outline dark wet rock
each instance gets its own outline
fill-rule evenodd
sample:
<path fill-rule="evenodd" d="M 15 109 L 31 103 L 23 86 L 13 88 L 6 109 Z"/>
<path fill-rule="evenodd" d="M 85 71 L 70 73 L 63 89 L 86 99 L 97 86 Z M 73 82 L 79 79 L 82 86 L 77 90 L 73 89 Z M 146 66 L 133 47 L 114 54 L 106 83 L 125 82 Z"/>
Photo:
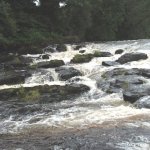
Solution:
<path fill-rule="evenodd" d="M 86 50 L 80 50 L 79 53 L 83 54 L 83 52 L 84 54 Z"/>
<path fill-rule="evenodd" d="M 3 71 L 5 72 L 0 72 L 0 85 L 4 85 L 5 84 L 9 85 L 18 84 L 24 83 L 26 78 L 31 76 L 31 74 L 29 72 L 25 71 Z"/>
<path fill-rule="evenodd" d="M 108 93 L 112 93 L 121 92 L 122 90 L 123 94 L 124 100 L 133 103 L 139 99 L 139 98 L 150 94 L 149 88 L 146 83 L 143 76 L 142 78 L 142 75 L 143 71 L 146 72 L 146 70 L 134 68 L 135 69 L 127 69 L 121 68 L 117 68 L 110 71 L 108 71 L 102 75 L 102 78 L 97 80 L 97 84 L 99 88 L 100 88 L 104 91 Z M 149 72 L 148 68 L 147 71 L 148 72 Z"/>
<path fill-rule="evenodd" d="M 144 97 L 143 97 L 138 100 L 134 103 L 134 106 L 140 108 L 149 108 L 150 110 L 150 96 L 146 96 Z"/>
<path fill-rule="evenodd" d="M 67 51 L 67 48 L 65 44 L 58 44 L 56 47 L 56 51 L 61 52 Z"/>
<path fill-rule="evenodd" d="M 93 55 L 91 54 L 84 54 L 80 55 L 82 54 L 79 54 L 75 55 L 71 61 L 73 63 L 83 63 L 90 62 L 93 57 Z"/>
<path fill-rule="evenodd" d="M 42 54 L 42 59 L 49 59 L 49 56 L 51 55 L 45 54 L 43 56 Z"/>
<path fill-rule="evenodd" d="M 127 53 L 123 55 L 115 62 L 121 63 L 119 64 L 124 64 L 128 62 L 136 61 L 140 60 L 144 60 L 148 58 L 147 54 L 143 53 Z"/>
<path fill-rule="evenodd" d="M 49 85 L 30 87 L 23 87 L 15 89 L 8 89 L 0 90 L 0 100 L 2 101 L 9 100 L 13 101 L 11 100 L 18 100 L 19 103 L 19 100 L 26 103 L 32 102 L 33 103 L 42 103 L 57 102 L 65 100 L 73 100 L 81 94 L 90 90 L 91 89 L 87 86 L 82 84 L 75 84 L 71 83 L 73 84 L 67 84 L 63 86 L 58 85 L 54 85 L 50 86 Z"/>
<path fill-rule="evenodd" d="M 125 51 L 123 49 L 119 49 L 115 51 L 115 54 L 121 54 Z"/>
<path fill-rule="evenodd" d="M 93 57 L 111 57 L 113 55 L 109 52 L 104 52 L 100 51 L 96 51 L 93 53 Z"/>
<path fill-rule="evenodd" d="M 66 68 L 68 67 L 58 67 L 60 68 L 56 68 L 55 70 L 58 74 L 60 80 L 67 80 L 73 77 L 77 76 L 81 76 L 82 75 L 81 72 L 76 69 L 75 69 L 72 67 Z"/>
<path fill-rule="evenodd" d="M 145 150 L 149 150 L 149 144 L 150 138 L 149 131 L 149 127 L 145 127 L 145 125 L 141 125 L 144 123 L 142 122 L 147 122 L 149 125 L 149 118 L 145 119 L 147 117 L 141 118 L 137 117 L 131 118 L 127 120 L 126 118 L 121 120 L 119 123 L 117 121 L 104 123 L 100 126 L 92 125 L 92 127 L 83 129 L 72 129 L 64 130 L 61 128 L 56 128 L 56 131 L 54 127 L 49 130 L 50 129 L 45 127 L 37 128 L 31 128 L 27 130 L 27 135 L 26 132 L 22 134 L 1 135 L 0 140 L 1 149 L 4 150 L 4 149 L 11 150 L 18 148 L 21 148 L 25 150 L 32 150 L 33 148 L 36 150 L 127 150 L 131 149 L 133 150 L 138 149 Z M 141 124 L 140 127 L 136 127 L 138 121 L 138 125 Z"/>
<path fill-rule="evenodd" d="M 83 44 L 79 44 L 81 45 L 76 45 L 74 48 L 74 50 L 78 50 L 86 46 Z"/>
<path fill-rule="evenodd" d="M 123 96 L 124 100 L 129 102 L 132 103 L 136 102 L 136 101 L 145 96 L 146 96 L 150 95 L 150 88 L 149 87 L 141 86 L 143 87 L 135 86 L 137 87 L 132 88 L 134 87 L 128 89 L 123 92 Z"/>
<path fill-rule="evenodd" d="M 118 65 L 120 64 L 114 61 L 103 61 L 102 64 L 104 66 L 113 66 Z"/>
<path fill-rule="evenodd" d="M 52 68 L 59 67 L 65 65 L 64 61 L 62 60 L 52 60 L 44 62 L 39 62 L 36 66 L 39 68 Z"/>

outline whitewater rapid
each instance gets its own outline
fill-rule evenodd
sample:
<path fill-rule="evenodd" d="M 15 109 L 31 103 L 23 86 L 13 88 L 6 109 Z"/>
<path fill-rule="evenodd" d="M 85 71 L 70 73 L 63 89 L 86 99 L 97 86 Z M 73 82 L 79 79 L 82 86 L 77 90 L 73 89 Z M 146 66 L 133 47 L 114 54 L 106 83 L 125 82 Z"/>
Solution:
<path fill-rule="evenodd" d="M 88 93 L 84 94 L 79 97 L 74 99 L 74 101 L 63 101 L 58 103 L 46 104 L 41 106 L 43 111 L 39 113 L 28 115 L 24 115 L 16 119 L 15 115 L 13 115 L 0 121 L 0 134 L 13 133 L 17 133 L 26 131 L 38 128 L 45 128 L 61 130 L 64 128 L 69 130 L 75 128 L 87 128 L 94 125 L 98 126 L 106 122 L 113 122 L 114 124 L 121 120 L 128 120 L 127 118 L 140 115 L 147 116 L 150 114 L 150 110 L 146 109 L 138 109 L 127 103 L 123 101 L 122 93 L 108 94 L 104 93 L 101 89 L 98 89 L 95 78 L 95 74 L 99 74 L 100 77 L 104 72 L 111 70 L 115 68 L 146 68 L 150 69 L 150 40 L 136 40 L 134 41 L 120 41 L 116 42 L 94 43 L 85 43 L 86 46 L 80 49 L 87 51 L 84 54 L 93 52 L 96 50 L 110 52 L 114 55 L 112 57 L 94 58 L 88 63 L 78 64 L 71 64 L 69 63 L 73 56 L 79 53 L 73 49 L 75 45 L 67 45 L 68 50 L 65 52 L 54 52 L 56 53 L 45 52 L 51 56 L 47 61 L 55 59 L 59 59 L 64 61 L 66 67 L 73 67 L 79 70 L 85 76 L 79 77 L 82 80 L 76 81 L 80 84 L 84 84 L 90 87 L 90 91 Z M 59 81 L 58 75 L 54 69 L 43 69 L 44 73 L 39 70 L 33 73 L 31 77 L 27 78 L 25 84 L 8 86 L 6 85 L 0 86 L 0 89 L 13 88 L 17 88 L 22 86 L 26 87 L 30 87 L 38 85 L 46 85 L 44 84 L 53 85 L 65 85 L 67 81 Z M 127 64 L 110 67 L 105 67 L 101 65 L 102 61 L 110 61 L 117 60 L 121 55 L 128 52 L 143 52 L 147 54 L 149 58 L 145 60 L 127 63 Z M 31 57 L 33 60 L 33 65 L 39 62 L 46 61 L 38 57 L 41 55 L 27 55 L 23 57 Z M 123 54 L 115 55 L 115 51 L 118 49 L 123 49 L 124 53 Z M 49 81 L 49 75 L 53 75 L 54 81 Z M 45 111 L 50 107 L 51 111 Z"/>

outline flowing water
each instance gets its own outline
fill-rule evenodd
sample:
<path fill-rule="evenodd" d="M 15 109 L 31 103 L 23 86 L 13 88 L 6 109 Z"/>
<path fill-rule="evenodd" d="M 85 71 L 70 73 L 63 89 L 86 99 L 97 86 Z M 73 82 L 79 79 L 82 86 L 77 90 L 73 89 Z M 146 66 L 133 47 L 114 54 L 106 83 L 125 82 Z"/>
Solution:
<path fill-rule="evenodd" d="M 122 93 L 107 94 L 97 87 L 95 76 L 99 73 L 99 77 L 105 72 L 112 69 L 117 68 L 146 68 L 150 69 L 150 40 L 137 40 L 133 41 L 120 41 L 116 42 L 94 43 L 86 43 L 86 47 L 82 48 L 87 51 L 84 53 L 91 53 L 97 50 L 110 52 L 114 55 L 112 57 L 94 58 L 88 63 L 78 64 L 69 64 L 70 60 L 72 59 L 74 55 L 80 52 L 73 50 L 74 45 L 67 45 L 68 50 L 64 52 L 47 53 L 51 55 L 49 60 L 60 59 L 64 61 L 66 67 L 73 67 L 81 71 L 84 76 L 80 77 L 75 77 L 72 79 L 81 78 L 78 81 L 74 80 L 74 82 L 81 83 L 86 85 L 90 87 L 90 91 L 81 95 L 80 97 L 74 99 L 74 101 L 63 101 L 58 103 L 42 104 L 29 105 L 28 108 L 39 108 L 40 106 L 40 111 L 34 111 L 34 113 L 26 114 L 18 114 L 20 115 L 14 113 L 10 116 L 3 117 L 0 121 L 0 135 L 8 135 L 38 132 L 44 130 L 52 132 L 59 132 L 63 131 L 67 132 L 77 130 L 84 130 L 88 129 L 92 127 L 100 128 L 102 126 L 107 126 L 107 128 L 114 126 L 124 125 L 129 128 L 134 128 L 145 127 L 150 135 L 150 116 L 149 118 L 150 110 L 148 109 L 138 109 L 134 107 L 130 104 L 123 101 Z M 37 70 L 31 77 L 27 78 L 25 84 L 21 85 L 10 86 L 6 85 L 0 86 L 0 89 L 12 88 L 17 88 L 21 86 L 27 87 L 29 86 L 42 85 L 46 84 L 51 85 L 65 85 L 67 81 L 59 81 L 58 75 L 54 69 L 43 69 L 41 70 Z M 123 65 L 121 65 L 110 67 L 105 67 L 101 65 L 102 61 L 111 60 L 117 60 L 121 55 L 128 52 L 143 52 L 147 54 L 149 58 L 145 60 L 127 63 Z M 139 150 L 142 149 L 149 150 L 150 137 L 142 135 L 136 135 L 137 140 L 131 141 L 120 141 L 114 145 L 115 149 Z M 34 61 L 35 65 L 37 62 L 46 61 L 39 58 L 39 55 L 27 55 L 24 57 L 31 57 Z M 115 55 L 115 51 L 118 49 L 123 49 L 124 53 L 123 54 Z M 54 149 L 58 150 L 62 148 L 55 145 Z M 50 76 L 53 76 L 54 81 L 50 81 Z M 147 84 L 150 85 L 150 83 L 147 79 Z M 4 104 L 2 102 L 1 106 Z"/>

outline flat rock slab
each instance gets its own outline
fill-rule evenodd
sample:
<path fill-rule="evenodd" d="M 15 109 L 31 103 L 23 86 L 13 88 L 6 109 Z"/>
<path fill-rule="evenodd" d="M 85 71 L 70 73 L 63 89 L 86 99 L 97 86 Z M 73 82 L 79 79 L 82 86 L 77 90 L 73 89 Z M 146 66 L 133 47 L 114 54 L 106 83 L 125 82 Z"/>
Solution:
<path fill-rule="evenodd" d="M 124 63 L 135 61 L 144 60 L 148 58 L 147 54 L 143 53 L 127 53 L 123 55 L 115 62 L 117 62 L 121 64 L 126 64 Z"/>

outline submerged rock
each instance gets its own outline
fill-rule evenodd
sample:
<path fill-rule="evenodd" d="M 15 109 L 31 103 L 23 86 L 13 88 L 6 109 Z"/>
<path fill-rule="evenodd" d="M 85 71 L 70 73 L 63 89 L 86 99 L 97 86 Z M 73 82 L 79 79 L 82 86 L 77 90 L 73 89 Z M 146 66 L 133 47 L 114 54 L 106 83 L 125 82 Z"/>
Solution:
<path fill-rule="evenodd" d="M 59 67 L 65 65 L 64 61 L 63 60 L 59 60 L 55 59 L 57 60 L 52 60 L 44 62 L 40 62 L 36 64 L 37 68 L 52 68 Z"/>
<path fill-rule="evenodd" d="M 123 55 L 115 62 L 121 63 L 119 64 L 124 64 L 128 62 L 136 61 L 140 60 L 144 60 L 148 58 L 147 54 L 143 53 L 127 53 Z"/>
<path fill-rule="evenodd" d="M 81 72 L 76 69 L 75 69 L 72 67 L 66 68 L 68 67 L 58 67 L 60 68 L 56 68 L 55 70 L 58 74 L 60 80 L 67 80 L 73 77 L 77 76 L 81 76 L 82 75 Z"/>

